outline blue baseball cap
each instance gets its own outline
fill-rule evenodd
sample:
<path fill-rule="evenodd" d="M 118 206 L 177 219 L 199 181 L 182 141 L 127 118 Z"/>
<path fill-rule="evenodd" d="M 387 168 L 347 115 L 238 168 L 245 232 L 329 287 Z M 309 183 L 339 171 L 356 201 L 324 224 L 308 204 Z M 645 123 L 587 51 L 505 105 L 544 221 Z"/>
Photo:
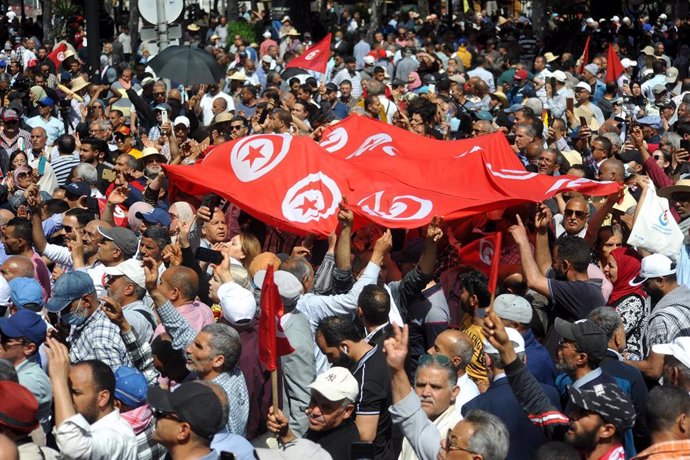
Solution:
<path fill-rule="evenodd" d="M 136 212 L 135 216 L 143 221 L 148 225 L 154 225 L 158 224 L 163 226 L 167 228 L 170 226 L 171 221 L 170 217 L 168 213 L 162 209 L 158 208 L 154 208 L 149 211 L 144 213 L 140 212 Z"/>
<path fill-rule="evenodd" d="M 50 99 L 52 98 L 46 96 L 46 97 L 41 98 L 38 102 L 38 104 L 49 107 L 53 107 L 55 105 L 53 99 Z"/>
<path fill-rule="evenodd" d="M 116 370 L 115 375 L 115 398 L 121 401 L 131 408 L 135 408 L 143 404 L 146 400 L 148 388 L 148 383 L 144 375 L 136 369 L 131 367 L 123 366 Z"/>
<path fill-rule="evenodd" d="M 18 277 L 9 281 L 10 291 L 10 297 L 13 304 L 20 309 L 25 309 L 27 305 L 32 304 L 37 305 L 39 310 L 43 308 L 44 302 L 42 289 L 40 285 L 34 278 L 24 277 Z M 29 309 L 35 311 L 36 307 Z"/>
<path fill-rule="evenodd" d="M 658 130 L 662 128 L 661 119 L 659 116 L 648 116 L 641 118 L 637 119 L 637 123 L 641 125 L 646 125 Z"/>
<path fill-rule="evenodd" d="M 71 302 L 87 294 L 97 292 L 92 279 L 86 272 L 76 270 L 61 275 L 56 281 L 52 290 L 52 294 L 45 306 L 48 311 L 55 313 L 59 312 L 66 308 Z"/>
<path fill-rule="evenodd" d="M 67 184 L 66 183 L 65 188 L 66 192 L 78 197 L 87 196 L 87 197 L 91 195 L 91 189 L 89 185 L 84 182 L 71 182 Z"/>
<path fill-rule="evenodd" d="M 19 310 L 10 317 L 0 318 L 0 330 L 3 335 L 12 338 L 18 338 L 23 337 L 35 344 L 39 345 L 45 341 L 47 330 L 47 324 L 40 315 L 29 310 Z"/>

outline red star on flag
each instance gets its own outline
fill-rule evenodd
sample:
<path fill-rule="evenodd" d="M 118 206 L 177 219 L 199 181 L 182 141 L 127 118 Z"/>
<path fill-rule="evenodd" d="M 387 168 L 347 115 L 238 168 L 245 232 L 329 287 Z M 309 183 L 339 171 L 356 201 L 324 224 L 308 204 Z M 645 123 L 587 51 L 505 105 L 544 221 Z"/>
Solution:
<path fill-rule="evenodd" d="M 299 206 L 297 206 L 297 208 L 302 210 L 303 215 L 304 213 L 305 215 L 308 210 L 317 210 L 317 205 L 316 207 L 317 202 L 316 200 L 312 200 L 305 196 L 304 195 L 303 203 Z"/>
<path fill-rule="evenodd" d="M 248 154 L 241 160 L 244 161 L 248 161 L 251 169 L 255 160 L 262 158 L 264 158 L 264 155 L 262 151 L 262 147 L 257 148 L 250 146 L 248 146 Z"/>

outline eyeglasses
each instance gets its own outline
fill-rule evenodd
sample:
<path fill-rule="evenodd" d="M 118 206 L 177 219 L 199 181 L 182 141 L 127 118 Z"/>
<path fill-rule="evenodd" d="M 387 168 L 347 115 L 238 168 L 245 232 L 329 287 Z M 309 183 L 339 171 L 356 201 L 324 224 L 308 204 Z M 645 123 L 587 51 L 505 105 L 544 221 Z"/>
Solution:
<path fill-rule="evenodd" d="M 579 351 L 576 344 L 570 341 L 566 341 L 562 339 L 558 341 L 557 346 L 559 349 L 566 348 L 567 348 L 568 345 L 572 345 L 572 347 L 574 350 L 579 352 Z"/>
<path fill-rule="evenodd" d="M 235 131 L 236 130 L 240 130 L 244 128 L 244 125 L 232 125 L 230 126 L 231 130 Z"/>
<path fill-rule="evenodd" d="M 154 91 L 153 96 L 165 96 L 165 92 L 155 92 Z"/>
<path fill-rule="evenodd" d="M 565 209 L 564 212 L 564 216 L 567 217 L 575 216 L 577 219 L 581 220 L 585 219 L 588 214 L 587 212 L 574 210 L 570 209 Z"/>
<path fill-rule="evenodd" d="M 468 449 L 458 446 L 452 445 L 451 441 L 451 437 L 452 429 L 448 429 L 446 437 L 446 451 L 463 451 L 468 453 L 472 455 L 478 455 L 478 453 Z"/>
<path fill-rule="evenodd" d="M 71 226 L 63 225 L 63 229 L 68 233 L 72 233 L 73 231 L 78 230 L 84 227 L 73 227 Z"/>
<path fill-rule="evenodd" d="M 438 354 L 434 355 L 428 354 L 424 354 L 419 357 L 418 363 L 421 367 L 421 365 L 432 364 L 437 364 L 443 367 L 453 367 L 453 363 L 451 359 L 447 356 Z"/>
<path fill-rule="evenodd" d="M 153 416 L 157 419 L 159 419 L 166 418 L 175 420 L 179 422 L 183 422 L 184 420 L 179 414 L 172 412 L 163 411 L 158 409 L 153 408 L 152 411 Z"/>

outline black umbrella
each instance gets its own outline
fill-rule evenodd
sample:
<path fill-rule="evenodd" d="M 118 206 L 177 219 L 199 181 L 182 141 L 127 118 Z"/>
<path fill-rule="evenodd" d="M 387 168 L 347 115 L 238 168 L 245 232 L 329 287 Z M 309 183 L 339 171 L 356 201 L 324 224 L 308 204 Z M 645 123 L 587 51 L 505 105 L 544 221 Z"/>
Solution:
<path fill-rule="evenodd" d="M 286 68 L 281 74 L 281 78 L 286 81 L 294 77 L 298 77 L 302 75 L 309 76 L 310 76 L 308 72 L 300 68 L 294 67 L 289 67 L 291 68 Z"/>
<path fill-rule="evenodd" d="M 216 83 L 224 77 L 224 72 L 222 68 L 211 54 L 204 50 L 196 46 L 191 47 L 187 46 L 170 46 L 155 56 L 148 64 L 156 73 L 159 78 L 166 78 L 186 85 L 199 84 L 211 84 Z"/>

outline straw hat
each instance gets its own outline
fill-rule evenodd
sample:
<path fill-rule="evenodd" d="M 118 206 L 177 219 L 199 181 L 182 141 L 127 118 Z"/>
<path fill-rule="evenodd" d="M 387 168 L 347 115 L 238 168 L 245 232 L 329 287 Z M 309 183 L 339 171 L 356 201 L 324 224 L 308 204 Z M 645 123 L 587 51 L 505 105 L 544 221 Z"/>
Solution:
<path fill-rule="evenodd" d="M 214 118 L 212 124 L 222 123 L 223 122 L 228 122 L 232 120 L 233 116 L 231 113 L 227 112 L 221 112 L 223 113 L 218 113 Z"/>
<path fill-rule="evenodd" d="M 509 107 L 509 105 L 507 97 L 502 91 L 497 91 L 493 93 L 491 93 L 491 96 L 496 98 L 502 103 L 503 107 Z"/>
<path fill-rule="evenodd" d="M 91 84 L 81 76 L 76 78 L 71 81 L 70 86 L 71 91 L 76 93 L 77 92 Z"/>
<path fill-rule="evenodd" d="M 552 54 L 554 53 L 548 52 L 544 54 L 544 57 L 548 63 L 552 62 L 556 60 L 561 56 Z"/>
<path fill-rule="evenodd" d="M 196 32 L 200 30 L 200 28 L 197 24 L 193 23 L 187 26 L 187 30 L 191 32 Z"/>
<path fill-rule="evenodd" d="M 664 187 L 658 190 L 657 194 L 662 197 L 666 198 L 670 198 L 673 193 L 690 193 L 690 179 L 679 179 L 675 184 L 670 186 Z"/>
<path fill-rule="evenodd" d="M 167 158 L 159 152 L 159 150 L 154 147 L 145 147 L 142 151 L 142 156 L 138 160 L 139 168 L 143 170 L 143 167 L 147 160 L 152 157 L 157 156 L 161 163 L 167 163 Z"/>

